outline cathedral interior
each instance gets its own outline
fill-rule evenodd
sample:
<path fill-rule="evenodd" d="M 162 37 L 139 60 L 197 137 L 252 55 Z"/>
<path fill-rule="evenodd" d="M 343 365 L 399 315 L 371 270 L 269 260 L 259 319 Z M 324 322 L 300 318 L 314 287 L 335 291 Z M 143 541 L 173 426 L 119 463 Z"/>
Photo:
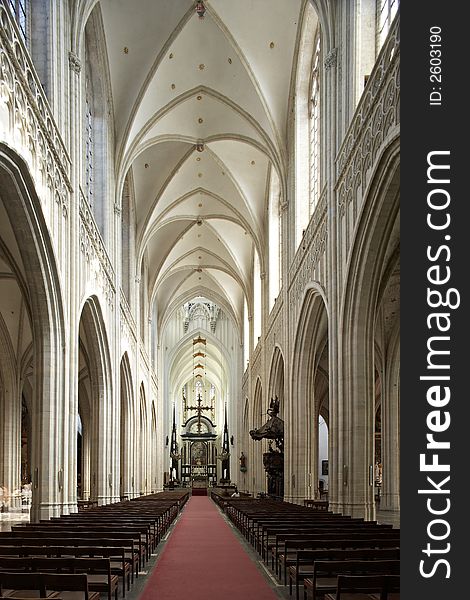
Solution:
<path fill-rule="evenodd" d="M 327 508 L 333 514 L 400 527 L 399 411 L 400 407 L 400 242 L 399 237 L 400 87 L 399 0 L 135 0 L 0 0 L 0 530 L 7 533 L 14 523 L 33 523 L 160 497 L 201 502 L 200 496 L 238 497 L 295 507 Z M 223 505 L 227 519 L 237 526 L 239 514 Z"/>

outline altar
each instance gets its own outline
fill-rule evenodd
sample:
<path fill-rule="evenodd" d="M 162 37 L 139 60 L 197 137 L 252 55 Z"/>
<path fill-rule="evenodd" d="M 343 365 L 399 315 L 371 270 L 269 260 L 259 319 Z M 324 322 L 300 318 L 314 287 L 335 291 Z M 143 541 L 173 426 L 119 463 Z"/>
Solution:
<path fill-rule="evenodd" d="M 207 477 L 199 476 L 195 476 L 192 480 L 191 485 L 192 495 L 195 496 L 207 495 L 207 490 L 209 482 Z"/>

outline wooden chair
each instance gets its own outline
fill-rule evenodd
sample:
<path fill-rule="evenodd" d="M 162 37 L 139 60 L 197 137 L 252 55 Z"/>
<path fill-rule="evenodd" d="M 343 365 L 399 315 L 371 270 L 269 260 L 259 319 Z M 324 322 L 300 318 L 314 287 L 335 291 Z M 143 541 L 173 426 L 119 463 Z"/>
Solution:
<path fill-rule="evenodd" d="M 31 559 L 22 557 L 13 557 L 9 556 L 7 557 L 0 556 L 0 571 L 9 572 L 24 572 L 31 571 Z"/>
<path fill-rule="evenodd" d="M 118 599 L 118 593 L 119 581 L 118 576 L 111 573 L 111 567 L 109 558 L 77 558 L 73 560 L 73 571 L 76 573 L 86 573 L 90 590 L 108 594 L 108 600 L 112 600 L 113 593 L 116 600 Z"/>
<path fill-rule="evenodd" d="M 100 600 L 99 592 L 90 592 L 89 590 L 87 576 L 86 574 L 38 574 L 42 579 L 43 584 L 46 591 L 55 592 L 60 592 L 60 596 L 65 600 Z"/>
<path fill-rule="evenodd" d="M 122 591 L 123 597 L 125 597 L 126 585 L 127 580 L 127 589 L 130 590 L 131 580 L 131 564 L 126 558 L 125 548 L 121 547 L 102 547 L 98 546 L 86 547 L 58 547 L 58 556 L 67 556 L 79 558 L 108 558 L 110 561 L 111 574 L 122 577 Z"/>
<path fill-rule="evenodd" d="M 399 561 L 400 557 L 400 550 L 397 548 L 386 548 L 378 549 L 363 548 L 359 549 L 329 549 L 331 550 L 320 549 L 312 551 L 308 550 L 301 550 L 297 552 L 296 561 L 295 565 L 289 566 L 289 592 L 292 596 L 292 589 L 296 588 L 296 597 L 299 598 L 299 587 L 304 586 L 304 598 L 313 594 L 313 586 L 314 566 L 316 561 L 359 561 L 388 560 Z"/>
<path fill-rule="evenodd" d="M 44 583 L 40 574 L 34 573 L 14 573 L 0 572 L 0 596 L 6 596 L 10 598 L 44 598 L 48 597 Z"/>
<path fill-rule="evenodd" d="M 370 576 L 352 575 L 338 575 L 336 595 L 328 593 L 324 596 L 324 600 L 370 600 L 370 594 L 379 594 L 380 600 L 394 600 L 394 596 L 399 593 L 400 587 L 400 579 L 399 575 L 374 575 Z"/>

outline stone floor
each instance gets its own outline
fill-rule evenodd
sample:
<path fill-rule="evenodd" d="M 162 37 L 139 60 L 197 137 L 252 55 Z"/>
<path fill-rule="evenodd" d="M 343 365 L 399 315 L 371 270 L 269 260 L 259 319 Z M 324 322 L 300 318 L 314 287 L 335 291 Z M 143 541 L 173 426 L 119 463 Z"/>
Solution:
<path fill-rule="evenodd" d="M 28 522 L 30 518 L 29 510 L 24 512 L 17 511 L 13 511 L 5 512 L 0 513 L 0 531 L 11 531 L 11 526 L 21 523 Z"/>

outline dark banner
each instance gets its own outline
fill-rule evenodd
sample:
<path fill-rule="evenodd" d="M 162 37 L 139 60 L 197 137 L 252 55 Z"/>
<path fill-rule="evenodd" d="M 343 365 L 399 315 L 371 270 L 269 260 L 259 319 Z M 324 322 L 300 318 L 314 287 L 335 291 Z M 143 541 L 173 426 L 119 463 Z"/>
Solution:
<path fill-rule="evenodd" d="M 464 505 L 468 496 L 464 488 L 470 472 L 466 464 L 470 453 L 465 443 L 470 437 L 465 409 L 469 402 L 468 379 L 470 372 L 468 293 L 470 266 L 468 215 L 469 195 L 464 182 L 470 171 L 470 152 L 464 150 L 468 137 L 467 64 L 466 40 L 470 39 L 465 15 L 460 10 L 465 4 L 437 1 L 416 2 L 404 1 L 401 5 L 401 82 L 402 98 L 401 161 L 402 324 L 401 365 L 401 544 L 402 560 L 401 595 L 402 599 L 443 600 L 468 594 L 466 576 L 468 517 Z"/>

